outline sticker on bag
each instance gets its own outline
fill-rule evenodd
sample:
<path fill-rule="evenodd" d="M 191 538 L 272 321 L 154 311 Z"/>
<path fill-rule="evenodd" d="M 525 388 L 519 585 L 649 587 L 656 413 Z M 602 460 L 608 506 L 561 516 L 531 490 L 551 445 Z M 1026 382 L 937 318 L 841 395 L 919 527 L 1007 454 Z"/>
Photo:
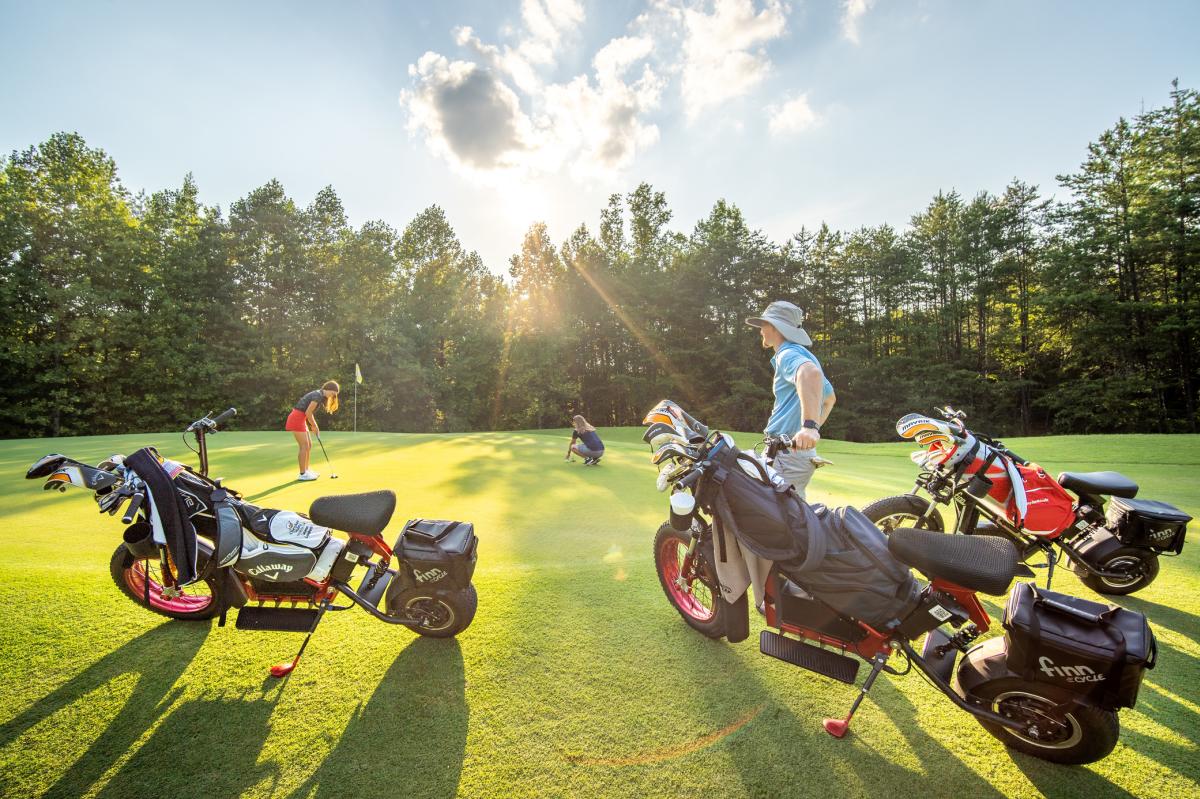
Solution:
<path fill-rule="evenodd" d="M 295 544 L 309 548 L 314 548 L 322 544 L 329 534 L 329 528 L 316 525 L 309 519 L 297 513 L 289 511 L 280 511 L 270 519 L 269 528 L 269 534 L 272 539 L 278 542 Z"/>

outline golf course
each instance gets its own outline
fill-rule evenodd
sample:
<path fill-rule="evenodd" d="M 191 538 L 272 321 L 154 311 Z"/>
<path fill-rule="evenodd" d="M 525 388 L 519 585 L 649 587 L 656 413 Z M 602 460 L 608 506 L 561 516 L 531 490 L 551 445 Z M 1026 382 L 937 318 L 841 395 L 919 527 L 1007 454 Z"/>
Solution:
<path fill-rule="evenodd" d="M 1143 683 L 1136 708 L 1120 712 L 1121 740 L 1110 757 L 1085 767 L 1060 767 L 1008 750 L 915 674 L 881 679 L 860 710 L 848 738 L 835 741 L 820 728 L 823 716 L 843 716 L 858 690 L 759 654 L 760 617 L 751 614 L 751 639 L 736 645 L 706 639 L 688 628 L 664 598 L 654 571 L 651 540 L 668 509 L 637 427 L 603 430 L 608 453 L 595 469 L 564 460 L 569 430 L 434 435 L 330 432 L 323 436 L 331 463 L 315 452 L 316 482 L 296 482 L 295 443 L 285 432 L 226 432 L 210 439 L 211 472 L 256 505 L 305 511 L 317 496 L 388 488 L 398 495 L 397 511 L 383 537 L 390 543 L 409 517 L 471 520 L 479 536 L 478 616 L 458 638 L 438 640 L 378 622 L 359 610 L 328 615 L 292 676 L 274 681 L 267 667 L 294 655 L 302 634 L 235 630 L 233 623 L 169 621 L 134 605 L 113 586 L 108 562 L 122 535 L 120 520 L 99 515 L 88 491 L 46 492 L 23 473 L 41 455 L 57 451 L 88 463 L 153 444 L 166 457 L 196 464 L 177 433 L 0 441 L 0 600 L 5 610 L 0 637 L 0 797 L 256 797 L 777 796 L 886 795 L 902 789 L 917 797 L 1197 796 L 1200 784 L 1200 523 L 1180 558 L 1164 558 L 1157 582 L 1119 603 L 1146 614 L 1158 639 L 1159 661 Z M 1141 484 L 1140 497 L 1162 500 L 1200 517 L 1200 435 L 1124 435 L 1009 439 L 1008 446 L 1051 471 L 1116 469 Z M 835 464 L 816 473 L 809 501 L 857 505 L 909 490 L 916 472 L 905 444 L 854 444 L 827 440 L 819 452 Z M 1058 570 L 1053 588 L 1097 599 L 1068 569 Z M 1002 614 L 1003 597 L 983 598 L 994 619 Z"/>

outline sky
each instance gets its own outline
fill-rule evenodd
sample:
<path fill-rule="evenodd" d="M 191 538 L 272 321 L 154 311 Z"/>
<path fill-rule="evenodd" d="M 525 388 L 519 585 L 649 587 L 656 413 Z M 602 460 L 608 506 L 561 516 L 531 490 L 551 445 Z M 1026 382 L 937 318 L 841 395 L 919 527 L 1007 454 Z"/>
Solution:
<path fill-rule="evenodd" d="M 740 206 L 749 224 L 778 243 L 824 222 L 843 230 L 886 223 L 901 228 L 940 191 L 999 193 L 1014 177 L 1061 195 L 1054 176 L 1077 169 L 1089 143 L 1118 120 L 1167 103 L 1173 77 L 1185 88 L 1200 88 L 1200 2 L 867 0 L 494 0 L 490 2 L 39 2 L 0 0 L 0 155 L 28 148 L 65 129 L 115 158 L 123 184 L 133 192 L 175 188 L 192 172 L 204 202 L 224 208 L 275 177 L 300 206 L 331 184 L 355 226 L 378 218 L 400 230 L 425 207 L 440 205 L 466 248 L 478 251 L 490 269 L 503 274 L 531 223 L 546 222 L 553 240 L 563 241 L 582 223 L 595 232 L 608 197 L 647 182 L 666 194 L 674 229 L 688 234 L 721 198 Z"/>

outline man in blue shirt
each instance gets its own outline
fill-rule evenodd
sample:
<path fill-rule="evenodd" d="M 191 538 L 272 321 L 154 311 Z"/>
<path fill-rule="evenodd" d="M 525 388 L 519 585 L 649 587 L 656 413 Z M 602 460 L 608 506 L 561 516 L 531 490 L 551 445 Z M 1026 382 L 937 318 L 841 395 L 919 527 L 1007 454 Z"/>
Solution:
<path fill-rule="evenodd" d="M 819 427 L 824 423 L 836 401 L 833 387 L 825 376 L 818 360 L 807 348 L 813 343 L 803 328 L 803 310 L 788 301 L 771 302 L 761 317 L 747 318 L 746 324 L 759 328 L 763 347 L 776 350 L 771 362 L 774 372 L 774 407 L 764 432 L 768 435 L 785 435 L 792 439 L 792 451 L 779 453 L 774 466 L 796 489 L 802 500 L 816 467 L 813 460 L 816 455 L 815 448 L 820 438 Z"/>

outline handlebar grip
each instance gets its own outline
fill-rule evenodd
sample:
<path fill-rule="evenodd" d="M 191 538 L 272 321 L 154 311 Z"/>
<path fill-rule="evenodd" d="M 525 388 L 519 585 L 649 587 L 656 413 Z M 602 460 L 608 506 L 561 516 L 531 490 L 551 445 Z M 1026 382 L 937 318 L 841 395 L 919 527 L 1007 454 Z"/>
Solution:
<path fill-rule="evenodd" d="M 213 427 L 218 427 L 230 418 L 237 414 L 236 408 L 230 407 L 212 420 Z"/>
<path fill-rule="evenodd" d="M 133 495 L 122 519 L 123 524 L 130 524 L 134 519 L 144 499 L 144 494 L 140 492 L 133 494 Z"/>
<path fill-rule="evenodd" d="M 697 468 L 687 475 L 679 481 L 678 485 L 683 488 L 690 488 L 696 484 L 703 475 L 703 471 L 701 468 Z"/>

